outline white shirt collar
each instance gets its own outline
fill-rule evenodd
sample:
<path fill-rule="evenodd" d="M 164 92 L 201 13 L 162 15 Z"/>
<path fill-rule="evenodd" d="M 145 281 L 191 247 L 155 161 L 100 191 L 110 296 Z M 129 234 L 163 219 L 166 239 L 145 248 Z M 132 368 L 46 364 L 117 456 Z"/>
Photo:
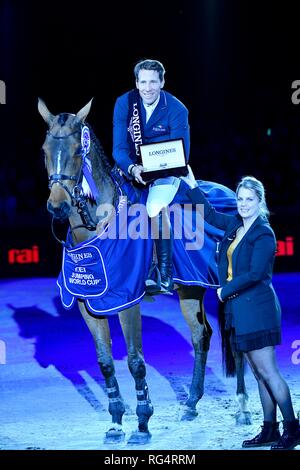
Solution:
<path fill-rule="evenodd" d="M 151 104 L 146 104 L 143 102 L 144 105 L 147 109 L 147 107 L 149 108 L 153 107 L 154 110 L 157 105 L 159 101 L 160 97 L 160 94 L 155 101 Z"/>
<path fill-rule="evenodd" d="M 146 111 L 146 123 L 149 120 L 160 99 L 160 94 L 157 99 L 153 103 L 148 105 L 143 102 L 144 107 Z"/>

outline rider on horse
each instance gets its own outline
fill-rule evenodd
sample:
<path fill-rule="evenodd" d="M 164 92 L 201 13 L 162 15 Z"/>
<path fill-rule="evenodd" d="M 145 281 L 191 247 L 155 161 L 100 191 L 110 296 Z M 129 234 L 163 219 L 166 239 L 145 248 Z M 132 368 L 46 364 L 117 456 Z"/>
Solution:
<path fill-rule="evenodd" d="M 136 64 L 134 70 L 136 89 L 124 94 L 117 99 L 114 110 L 113 156 L 117 164 L 125 176 L 139 186 L 137 191 L 142 191 L 146 185 L 144 169 L 141 163 L 140 148 L 141 144 L 166 141 L 176 139 L 183 139 L 186 161 L 189 157 L 190 141 L 188 117 L 188 110 L 177 98 L 162 89 L 165 83 L 164 77 L 165 71 L 164 67 L 158 60 L 144 60 Z M 151 181 L 149 186 L 146 205 L 148 216 L 154 221 L 158 231 L 155 241 L 156 253 L 161 281 L 148 279 L 146 283 L 146 290 L 149 294 L 168 293 L 173 289 L 173 266 L 172 262 L 173 244 L 173 234 L 166 208 L 173 200 L 180 186 L 179 174 L 166 174 Z M 184 170 L 186 175 L 188 170 L 185 166 Z"/>

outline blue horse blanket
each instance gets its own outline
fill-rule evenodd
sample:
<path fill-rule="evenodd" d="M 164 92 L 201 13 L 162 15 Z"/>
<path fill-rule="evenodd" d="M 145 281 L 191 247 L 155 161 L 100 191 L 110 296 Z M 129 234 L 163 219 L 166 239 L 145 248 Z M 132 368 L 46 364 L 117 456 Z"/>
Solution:
<path fill-rule="evenodd" d="M 144 211 L 147 195 L 145 190 L 138 204 L 129 205 L 123 197 L 116 215 L 103 233 L 73 247 L 70 233 L 69 232 L 63 251 L 62 269 L 57 280 L 62 302 L 65 308 L 71 308 L 77 298 L 83 300 L 91 314 L 98 317 L 109 315 L 128 308 L 140 302 L 145 294 L 145 284 L 152 261 L 153 243 L 150 220 Z M 181 186 L 170 208 L 170 216 L 174 237 L 173 249 L 174 283 L 218 288 L 218 282 L 216 254 L 223 232 L 205 222 L 201 211 L 195 209 L 185 195 L 187 184 L 181 181 Z M 234 192 L 222 185 L 212 182 L 198 181 L 199 186 L 212 204 L 219 212 L 236 213 L 236 200 Z"/>

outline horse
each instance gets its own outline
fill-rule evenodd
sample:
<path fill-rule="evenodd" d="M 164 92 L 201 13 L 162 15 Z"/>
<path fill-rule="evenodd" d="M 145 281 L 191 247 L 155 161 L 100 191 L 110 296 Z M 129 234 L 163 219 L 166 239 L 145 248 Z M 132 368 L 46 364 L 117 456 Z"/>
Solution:
<path fill-rule="evenodd" d="M 80 255 L 73 250 L 86 243 L 91 247 L 96 234 L 103 233 L 120 201 L 120 187 L 113 175 L 113 170 L 101 144 L 90 127 L 85 121 L 90 111 L 92 100 L 75 114 L 65 113 L 54 115 L 49 111 L 43 100 L 38 99 L 38 111 L 48 126 L 46 137 L 42 146 L 48 178 L 50 192 L 46 207 L 52 216 L 52 229 L 57 239 L 53 226 L 54 220 L 69 220 L 69 253 L 73 258 Z M 188 397 L 183 405 L 182 420 L 193 420 L 198 414 L 196 407 L 204 392 L 205 370 L 212 329 L 207 319 L 204 307 L 204 295 L 207 288 L 200 285 L 177 285 L 181 311 L 190 330 L 194 354 L 193 374 Z M 153 413 L 153 408 L 146 379 L 146 365 L 142 345 L 142 337 L 140 303 L 143 295 L 117 310 L 128 353 L 128 368 L 134 380 L 137 400 L 136 413 L 138 421 L 138 429 L 131 434 L 128 443 L 144 444 L 151 439 L 148 423 Z M 79 293 L 75 298 L 82 316 L 91 332 L 95 345 L 99 365 L 105 381 L 111 419 L 111 425 L 105 435 L 105 442 L 120 442 L 126 437 L 122 427 L 122 420 L 125 408 L 116 377 L 112 353 L 108 314 L 100 311 L 95 315 L 89 302 L 79 288 Z M 236 416 L 236 423 L 251 424 L 251 416 L 247 406 L 248 398 L 244 378 L 244 367 L 241 353 L 234 353 L 237 376 L 237 384 L 236 395 L 239 407 Z M 85 274 L 73 274 L 75 281 L 81 282 Z M 115 269 L 113 278 L 119 275 L 121 260 L 117 260 L 119 264 Z M 69 307 L 72 302 L 65 300 L 63 305 Z M 99 214 L 99 207 L 105 208 Z M 144 263 L 144 258 L 137 262 Z M 83 271 L 87 268 L 77 268 Z"/>

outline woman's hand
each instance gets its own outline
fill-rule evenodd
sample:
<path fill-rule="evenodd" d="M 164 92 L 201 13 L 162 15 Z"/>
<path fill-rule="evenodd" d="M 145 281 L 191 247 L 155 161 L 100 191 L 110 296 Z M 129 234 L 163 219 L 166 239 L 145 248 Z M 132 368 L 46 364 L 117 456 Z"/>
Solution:
<path fill-rule="evenodd" d="M 198 184 L 195 178 L 191 168 L 188 164 L 187 167 L 188 171 L 188 175 L 186 176 L 180 176 L 180 180 L 181 179 L 192 189 L 198 187 Z"/>

